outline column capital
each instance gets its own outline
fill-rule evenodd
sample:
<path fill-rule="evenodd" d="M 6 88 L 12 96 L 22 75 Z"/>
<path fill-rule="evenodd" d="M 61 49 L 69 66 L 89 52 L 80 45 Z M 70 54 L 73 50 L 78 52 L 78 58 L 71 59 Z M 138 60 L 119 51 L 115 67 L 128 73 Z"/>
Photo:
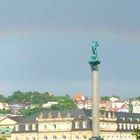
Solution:
<path fill-rule="evenodd" d="M 91 71 L 98 71 L 98 66 L 100 63 L 100 61 L 92 62 L 94 61 L 89 61 L 89 63 L 91 67 Z"/>

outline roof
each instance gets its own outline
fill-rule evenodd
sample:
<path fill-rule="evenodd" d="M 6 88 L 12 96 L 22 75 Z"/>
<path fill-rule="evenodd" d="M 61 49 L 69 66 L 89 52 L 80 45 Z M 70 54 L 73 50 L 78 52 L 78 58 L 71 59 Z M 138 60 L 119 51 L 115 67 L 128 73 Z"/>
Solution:
<path fill-rule="evenodd" d="M 92 116 L 92 110 L 86 109 L 72 109 L 72 110 L 56 111 L 43 111 L 42 114 L 43 118 L 47 118 L 50 113 L 52 114 L 50 115 L 54 118 L 56 118 L 58 116 L 58 112 L 60 112 L 62 118 L 66 118 L 68 113 L 75 119 L 79 117 L 79 116 L 83 116 L 90 117 Z M 104 111 L 101 111 L 101 115 L 102 114 L 104 113 L 107 118 L 109 112 L 110 112 L 111 116 L 113 115 L 113 112 L 117 118 L 117 121 L 121 121 L 121 119 L 122 117 L 127 118 L 132 118 L 132 120 L 136 120 L 138 117 L 140 120 L 140 113 L 136 113 L 120 112 Z M 13 119 L 17 119 L 19 123 L 29 123 L 36 122 L 36 118 L 39 117 L 40 113 L 35 114 L 37 115 L 33 115 L 28 117 L 23 118 L 22 116 L 21 118 L 19 117 Z"/>

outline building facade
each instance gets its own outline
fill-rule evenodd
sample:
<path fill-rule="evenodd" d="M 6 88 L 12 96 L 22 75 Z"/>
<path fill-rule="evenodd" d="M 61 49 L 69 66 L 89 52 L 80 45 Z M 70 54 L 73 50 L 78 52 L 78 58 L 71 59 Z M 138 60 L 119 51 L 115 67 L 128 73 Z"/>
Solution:
<path fill-rule="evenodd" d="M 70 111 L 54 112 L 43 112 L 39 114 L 25 118 L 21 120 L 16 121 L 16 124 L 14 120 L 11 125 L 13 129 L 10 135 L 9 136 L 8 140 L 89 140 L 90 137 L 91 139 L 92 133 L 92 123 L 91 110 L 68 110 Z M 132 134 L 133 130 L 139 127 L 140 129 L 140 114 L 133 113 L 129 113 L 100 111 L 100 127 L 101 135 L 104 139 L 105 140 L 135 140 L 135 138 Z M 8 123 L 5 125 L 8 126 Z M 1 123 L 2 125 L 2 120 Z"/>

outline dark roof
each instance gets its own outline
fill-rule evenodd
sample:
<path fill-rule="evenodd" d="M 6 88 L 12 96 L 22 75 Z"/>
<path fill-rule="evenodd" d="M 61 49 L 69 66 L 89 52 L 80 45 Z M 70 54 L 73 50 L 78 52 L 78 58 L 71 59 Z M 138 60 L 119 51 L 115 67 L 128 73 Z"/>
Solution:
<path fill-rule="evenodd" d="M 7 117 L 17 122 L 21 122 L 19 121 L 23 120 L 24 116 L 9 116 Z"/>
<path fill-rule="evenodd" d="M 79 116 L 84 116 L 91 117 L 92 115 L 92 110 L 82 109 L 72 109 L 72 110 L 56 111 L 51 111 L 51 113 L 52 117 L 55 118 L 57 117 L 59 111 L 63 119 L 64 118 L 67 116 L 68 112 L 71 114 L 71 117 L 76 118 Z M 136 121 L 136 118 L 139 118 L 140 120 L 140 114 L 136 113 L 132 113 L 120 112 L 114 112 L 115 116 L 117 117 L 117 121 L 122 121 L 123 116 L 125 119 L 126 120 L 131 120 L 128 118 L 132 118 L 133 121 Z M 19 123 L 30 123 L 35 122 L 37 117 L 39 117 L 40 113 L 38 113 L 36 114 L 28 117 L 22 118 L 24 117 L 19 118 L 21 117 L 17 118 L 17 119 Z M 42 113 L 44 118 L 47 118 L 49 113 L 50 113 L 50 111 L 43 111 Z M 101 111 L 101 114 L 105 113 L 106 118 L 107 116 L 109 112 L 110 111 Z M 113 112 L 110 112 L 111 116 L 113 115 Z"/>
<path fill-rule="evenodd" d="M 57 117 L 59 111 L 61 114 L 62 118 L 65 118 L 69 112 L 70 113 L 72 118 L 73 116 L 75 118 L 80 115 L 83 116 L 89 116 L 87 112 L 84 110 L 77 109 L 73 109 L 71 110 L 57 111 L 50 111 L 52 112 L 48 111 L 46 111 L 40 112 L 42 113 L 44 118 L 47 118 L 49 113 L 51 113 L 52 117 L 55 118 Z M 19 123 L 28 123 L 31 122 L 29 123 L 35 122 L 37 117 L 39 117 L 40 113 L 38 113 L 37 114 L 26 117 L 19 121 Z"/>

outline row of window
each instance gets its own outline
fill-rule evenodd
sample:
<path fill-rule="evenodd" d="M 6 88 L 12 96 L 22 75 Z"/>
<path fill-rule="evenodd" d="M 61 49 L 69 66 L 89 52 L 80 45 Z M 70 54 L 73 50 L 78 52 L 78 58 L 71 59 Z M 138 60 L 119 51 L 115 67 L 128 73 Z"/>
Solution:
<path fill-rule="evenodd" d="M 140 124 L 133 124 L 119 123 L 118 125 L 118 129 L 128 130 L 132 130 L 138 128 L 139 127 L 140 129 Z M 80 122 L 75 122 L 75 129 L 79 129 L 80 127 Z M 82 123 L 82 128 L 85 128 L 86 130 L 87 126 L 87 122 L 82 122 L 81 125 Z M 29 124 L 26 124 L 25 127 L 25 131 L 29 131 Z M 36 124 L 32 124 L 32 130 L 36 130 Z M 17 124 L 15 127 L 15 131 L 19 131 L 19 127 Z M 56 129 L 56 124 L 53 124 L 54 129 Z M 47 128 L 46 124 L 45 126 L 44 124 L 44 128 Z M 103 122 L 102 126 L 104 124 Z"/>
<path fill-rule="evenodd" d="M 30 139 L 27 137 L 26 136 L 25 140 L 36 140 L 38 139 L 34 137 Z M 16 137 L 15 140 L 20 140 L 20 138 Z"/>
<path fill-rule="evenodd" d="M 140 124 L 127 124 L 119 123 L 118 126 L 119 129 L 124 130 L 132 130 L 140 127 Z"/>
<path fill-rule="evenodd" d="M 38 139 L 34 137 L 32 138 L 26 137 L 25 140 L 36 140 Z M 57 140 L 57 136 L 52 136 L 52 140 Z M 62 136 L 62 140 L 66 140 L 67 137 L 64 135 Z M 46 137 L 45 135 L 43 140 L 49 140 L 47 136 Z M 78 140 L 80 139 L 79 136 L 75 136 L 75 139 Z M 85 136 L 83 136 L 83 139 L 86 140 L 88 138 Z M 15 140 L 20 140 L 20 138 L 16 137 Z"/>
<path fill-rule="evenodd" d="M 29 124 L 26 124 L 25 127 L 25 131 L 29 131 Z M 32 124 L 32 130 L 34 130 L 35 132 L 36 128 L 36 124 Z M 19 125 L 15 125 L 15 131 L 19 131 Z"/>
<path fill-rule="evenodd" d="M 77 130 L 80 126 L 80 122 L 75 122 L 75 127 Z M 82 122 L 82 128 L 87 128 L 87 122 Z M 29 131 L 29 124 L 26 124 L 25 127 L 25 131 Z M 36 130 L 36 124 L 32 124 L 32 130 Z M 15 127 L 15 131 L 19 131 L 19 126 L 17 124 Z M 56 129 L 56 124 L 53 124 L 53 128 Z M 46 123 L 44 126 L 45 130 L 47 127 Z"/>
<path fill-rule="evenodd" d="M 101 137 L 105 139 L 103 140 L 131 140 L 135 138 L 131 135 L 132 136 L 128 135 L 121 135 L 121 132 L 120 135 L 113 136 L 111 135 L 104 135 Z"/>
<path fill-rule="evenodd" d="M 80 122 L 75 122 L 75 128 L 78 129 L 80 125 Z M 87 122 L 82 122 L 82 126 L 83 128 L 87 128 Z"/>
<path fill-rule="evenodd" d="M 133 118 L 133 119 L 129 117 L 125 118 L 126 117 L 120 117 L 120 119 L 124 121 L 127 120 L 132 121 L 133 120 L 139 122 L 140 122 L 140 118 Z"/>

